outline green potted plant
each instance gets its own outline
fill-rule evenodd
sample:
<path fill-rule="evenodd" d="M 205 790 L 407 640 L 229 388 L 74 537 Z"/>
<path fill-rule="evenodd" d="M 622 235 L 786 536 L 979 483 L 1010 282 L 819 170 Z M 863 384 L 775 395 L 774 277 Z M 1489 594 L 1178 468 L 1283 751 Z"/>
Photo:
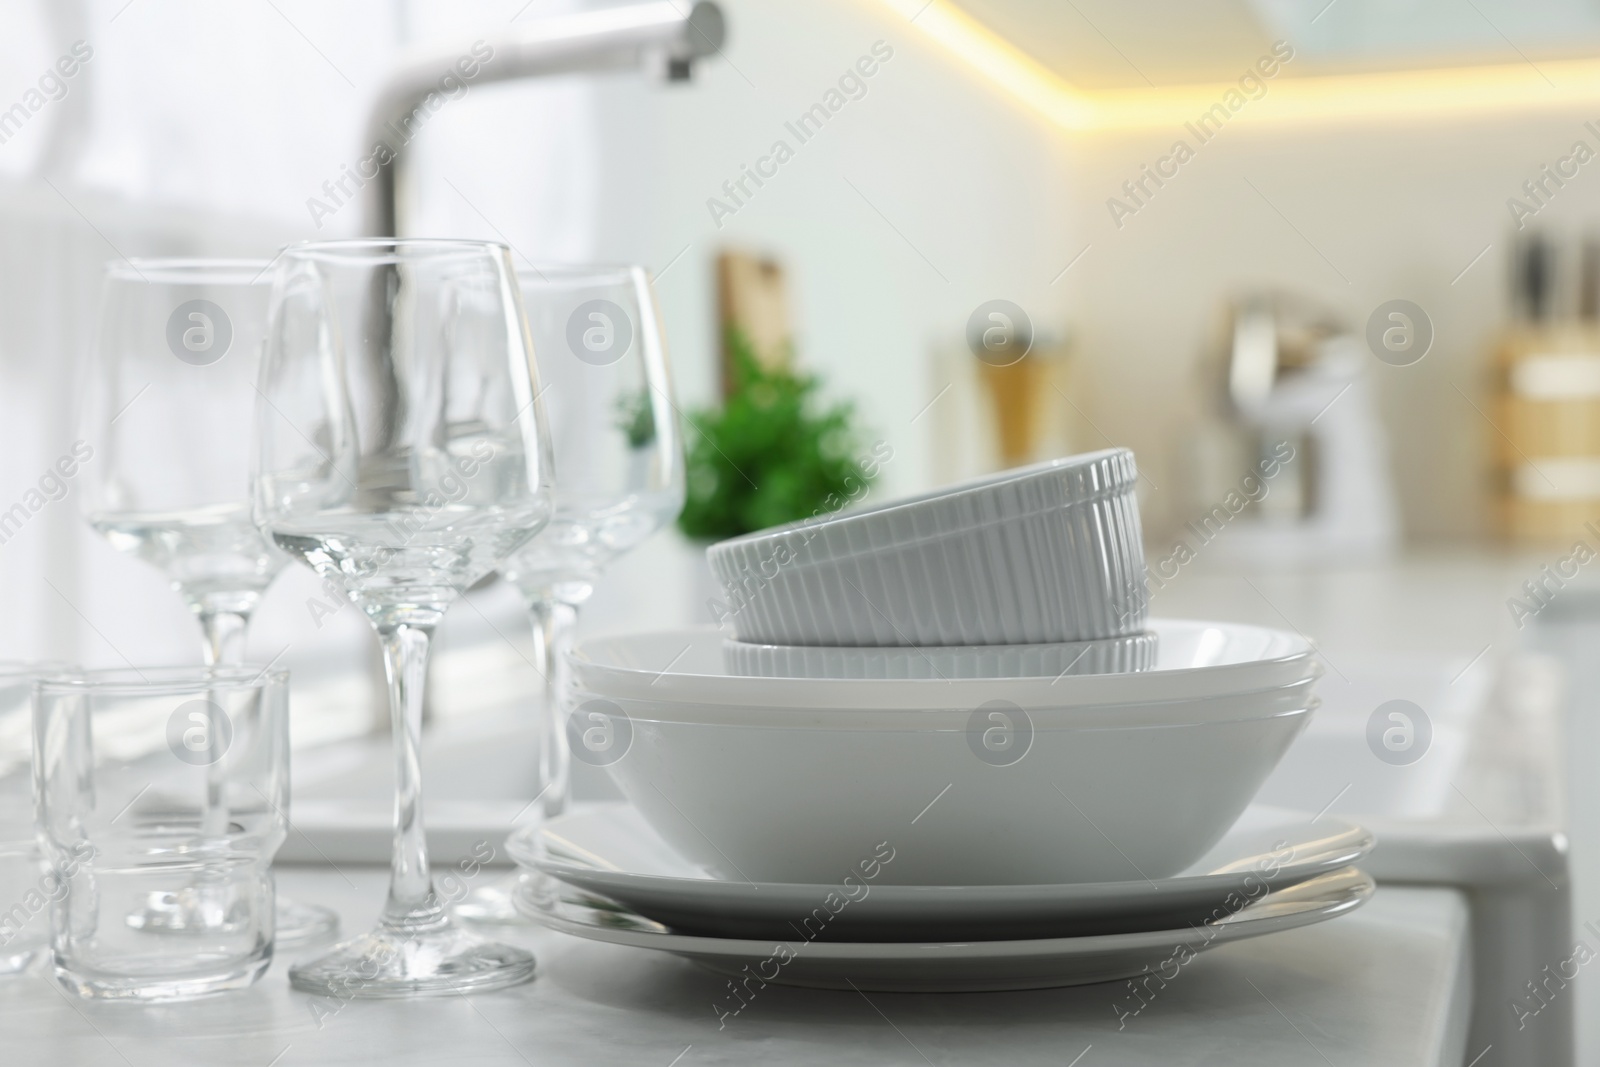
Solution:
<path fill-rule="evenodd" d="M 689 416 L 686 501 L 678 523 L 684 535 L 700 542 L 718 540 L 834 511 L 861 498 L 876 479 L 879 465 L 887 457 L 888 445 L 878 444 L 869 460 L 860 459 L 865 443 L 856 422 L 855 405 L 848 401 L 821 402 L 819 378 L 784 367 L 763 367 L 743 333 L 729 328 L 730 388 L 720 408 L 698 410 Z"/>

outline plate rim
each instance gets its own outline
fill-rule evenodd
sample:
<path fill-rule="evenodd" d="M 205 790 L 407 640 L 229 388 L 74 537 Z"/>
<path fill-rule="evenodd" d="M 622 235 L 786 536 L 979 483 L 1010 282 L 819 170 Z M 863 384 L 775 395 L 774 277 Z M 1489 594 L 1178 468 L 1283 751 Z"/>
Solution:
<path fill-rule="evenodd" d="M 1163 930 L 1053 938 L 932 942 L 868 942 L 804 941 L 794 956 L 838 962 L 913 962 L 921 960 L 1000 960 L 1060 956 L 1085 956 L 1103 952 L 1130 951 L 1201 944 L 1203 950 L 1217 944 L 1301 928 L 1339 917 L 1364 905 L 1377 889 L 1372 876 L 1353 864 L 1273 891 L 1218 923 Z M 547 928 L 586 940 L 661 951 L 692 958 L 759 958 L 775 954 L 778 945 L 794 946 L 795 942 L 717 937 L 586 924 L 522 904 L 530 884 L 519 885 L 513 895 L 519 911 Z M 1243 917 L 1252 909 L 1267 906 L 1275 895 L 1304 888 L 1309 881 L 1347 877 L 1352 883 L 1335 897 L 1319 905 L 1287 913 Z"/>

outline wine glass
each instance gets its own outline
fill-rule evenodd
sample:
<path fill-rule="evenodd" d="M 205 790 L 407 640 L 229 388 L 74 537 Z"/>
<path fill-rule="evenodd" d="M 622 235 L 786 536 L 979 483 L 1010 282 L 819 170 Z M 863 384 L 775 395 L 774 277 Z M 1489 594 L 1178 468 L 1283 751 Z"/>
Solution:
<path fill-rule="evenodd" d="M 455 925 L 432 884 L 423 822 L 419 746 L 427 657 L 433 633 L 452 601 L 545 526 L 552 514 L 550 460 L 532 348 L 507 248 L 487 242 L 387 239 L 306 243 L 285 249 L 277 267 L 257 404 L 254 521 L 283 549 L 344 589 L 380 636 L 389 684 L 396 760 L 395 834 L 389 893 L 377 928 L 289 971 L 295 987 L 341 999 L 497 989 L 532 978 L 535 959 L 525 951 L 479 938 Z"/>
<path fill-rule="evenodd" d="M 268 260 L 146 258 L 108 262 L 96 337 L 83 384 L 86 396 L 83 436 L 98 458 L 86 467 L 85 518 L 114 548 L 144 560 L 166 574 L 200 622 L 206 665 L 237 665 L 244 661 L 246 626 L 263 593 L 288 561 L 256 528 L 250 519 L 250 441 L 243 429 L 252 415 L 271 281 Z M 335 934 L 339 919 L 330 909 L 278 899 L 276 939 L 283 944 L 302 943 Z M 131 925 L 145 930 L 180 932 L 205 926 L 207 909 L 192 899 L 152 899 L 143 913 L 128 917 Z"/>
<path fill-rule="evenodd" d="M 555 513 L 548 527 L 501 565 L 500 573 L 519 588 L 533 617 L 538 666 L 545 679 L 539 712 L 540 802 L 546 816 L 562 812 L 569 798 L 571 750 L 563 718 L 562 696 L 568 688 L 565 655 L 580 607 L 589 597 L 603 569 L 677 516 L 684 504 L 685 463 L 662 327 L 648 273 L 637 266 L 535 266 L 517 272 L 538 360 L 556 473 Z M 483 886 L 455 907 L 460 917 L 507 924 L 526 922 L 510 901 L 509 886 Z"/>

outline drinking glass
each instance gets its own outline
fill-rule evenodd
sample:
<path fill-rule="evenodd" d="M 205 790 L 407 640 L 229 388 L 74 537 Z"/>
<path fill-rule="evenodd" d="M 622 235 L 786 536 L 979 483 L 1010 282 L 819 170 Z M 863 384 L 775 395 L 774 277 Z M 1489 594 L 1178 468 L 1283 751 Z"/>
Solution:
<path fill-rule="evenodd" d="M 144 560 L 165 573 L 201 624 L 204 662 L 214 665 L 242 663 L 247 623 L 264 592 L 288 561 L 254 526 L 250 517 L 250 421 L 271 289 L 270 260 L 149 259 L 108 263 L 96 341 L 83 386 L 86 394 L 85 440 L 98 457 L 90 466 L 84 506 L 87 521 L 117 549 Z M 337 932 L 338 917 L 329 909 L 279 900 L 279 942 L 286 945 L 323 938 Z M 146 917 L 152 928 L 171 922 L 182 928 L 200 917 L 152 912 Z"/>
<path fill-rule="evenodd" d="M 663 332 L 649 276 L 639 267 L 542 266 L 517 273 L 545 391 L 556 479 L 555 512 L 549 526 L 503 564 L 500 572 L 520 589 L 533 615 L 545 686 L 541 723 L 541 800 L 546 814 L 560 813 L 569 799 L 569 747 L 561 715 L 561 695 L 565 690 L 565 656 L 580 606 L 589 598 L 603 569 L 678 515 L 684 504 L 684 459 Z"/>
<path fill-rule="evenodd" d="M 61 892 L 59 876 L 45 862 L 36 840 L 32 769 L 31 713 L 33 684 L 40 675 L 70 669 L 61 664 L 0 663 L 0 976 L 23 973 L 49 944 L 49 902 Z"/>
<path fill-rule="evenodd" d="M 497 244 L 442 240 L 378 239 L 301 244 L 285 250 L 277 267 L 256 420 L 255 521 L 279 546 L 343 588 L 374 625 L 382 646 L 389 684 L 396 758 L 395 834 L 389 895 L 376 929 L 290 971 L 295 987 L 338 997 L 460 992 L 503 987 L 532 977 L 535 960 L 525 951 L 481 939 L 455 926 L 432 884 L 423 825 L 419 746 L 427 656 L 434 631 L 451 602 L 545 526 L 552 514 L 550 460 L 532 348 L 507 248 Z"/>
<path fill-rule="evenodd" d="M 538 711 L 540 774 L 538 799 L 546 816 L 564 811 L 570 792 L 571 732 L 565 721 L 563 695 L 568 690 L 566 655 L 580 606 L 589 598 L 603 569 L 676 517 L 684 503 L 685 463 L 663 330 L 648 273 L 637 266 L 534 266 L 517 272 L 538 360 L 551 439 L 556 480 L 554 516 L 546 529 L 511 556 L 499 570 L 519 588 L 533 617 L 537 665 L 544 678 L 542 702 Z M 508 924 L 527 922 L 511 903 L 511 884 L 482 886 L 455 908 L 462 918 Z"/>
<path fill-rule="evenodd" d="M 40 844 L 61 892 L 52 905 L 52 952 L 57 981 L 80 996 L 116 999 L 173 999 L 248 986 L 269 967 L 274 947 L 274 885 L 270 862 L 287 834 L 287 671 L 238 666 L 96 670 L 41 678 L 35 688 L 33 728 Z M 179 936 L 168 930 L 153 931 L 136 920 L 152 898 L 174 901 L 187 913 L 206 913 Z"/>

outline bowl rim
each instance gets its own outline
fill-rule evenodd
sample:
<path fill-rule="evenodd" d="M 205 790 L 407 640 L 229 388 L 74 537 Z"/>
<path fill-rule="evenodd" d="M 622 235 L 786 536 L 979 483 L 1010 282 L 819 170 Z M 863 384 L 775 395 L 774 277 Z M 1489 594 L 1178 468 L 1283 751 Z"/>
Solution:
<path fill-rule="evenodd" d="M 612 642 L 673 637 L 686 642 L 680 657 L 697 641 L 721 641 L 727 634 L 713 625 L 592 637 L 577 644 L 567 655 L 576 686 L 602 697 L 791 708 L 848 707 L 904 710 L 965 707 L 969 710 L 1001 695 L 1024 708 L 1140 704 L 1214 696 L 1237 695 L 1316 677 L 1322 671 L 1312 642 L 1296 633 L 1252 624 L 1159 618 L 1148 620 L 1147 629 L 1156 633 L 1191 628 L 1210 628 L 1257 634 L 1286 649 L 1281 654 L 1234 663 L 1112 674 L 1047 677 L 960 679 L 783 679 L 674 671 L 672 662 L 657 670 L 595 662 L 589 653 Z"/>
<path fill-rule="evenodd" d="M 1096 451 L 1054 458 L 981 476 L 943 487 L 839 512 L 814 516 L 718 541 L 706 547 L 707 557 L 711 560 L 742 548 L 756 546 L 790 536 L 799 531 L 832 529 L 857 525 L 897 512 L 943 502 L 951 502 L 1063 471 L 1074 471 L 1100 464 L 1110 473 L 1119 461 L 1126 463 L 1130 471 L 1125 479 L 1109 479 L 1104 489 L 1070 502 L 1086 504 L 1131 490 L 1138 477 L 1134 452 L 1126 447 L 1113 447 Z"/>
<path fill-rule="evenodd" d="M 909 734 L 962 733 L 972 729 L 974 717 L 983 714 L 984 707 L 873 709 L 838 707 L 777 707 L 601 696 L 579 687 L 572 692 L 574 713 L 597 701 L 606 707 L 593 709 L 615 716 L 619 711 L 628 723 L 740 730 L 813 731 L 836 734 Z M 1188 729 L 1264 723 L 1270 720 L 1298 719 L 1308 723 L 1322 703 L 1314 690 L 1321 673 L 1297 682 L 1242 693 L 1118 705 L 1114 704 L 1020 708 L 1033 736 Z"/>

